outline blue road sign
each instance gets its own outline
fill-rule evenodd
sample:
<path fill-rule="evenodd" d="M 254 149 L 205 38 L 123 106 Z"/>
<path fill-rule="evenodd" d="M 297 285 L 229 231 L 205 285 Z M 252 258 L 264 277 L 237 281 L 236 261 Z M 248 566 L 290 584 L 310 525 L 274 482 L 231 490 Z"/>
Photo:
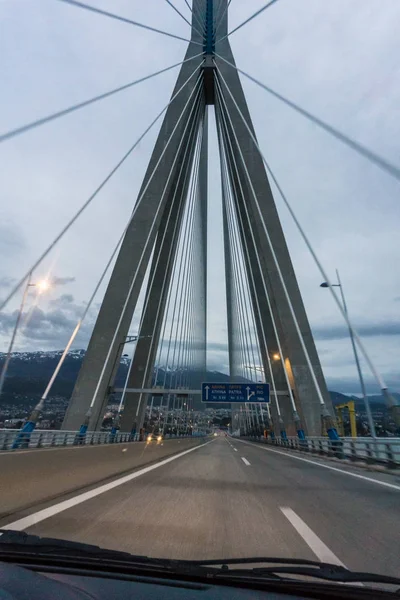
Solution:
<path fill-rule="evenodd" d="M 202 384 L 202 402 L 213 403 L 225 403 L 264 402 L 262 403 L 270 402 L 270 395 L 269 384 L 235 383 L 221 383 L 207 382 Z"/>

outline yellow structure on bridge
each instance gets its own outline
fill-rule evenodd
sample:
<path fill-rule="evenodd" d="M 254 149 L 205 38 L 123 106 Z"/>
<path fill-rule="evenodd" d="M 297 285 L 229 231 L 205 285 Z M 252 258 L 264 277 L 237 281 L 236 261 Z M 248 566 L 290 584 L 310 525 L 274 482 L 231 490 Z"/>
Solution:
<path fill-rule="evenodd" d="M 344 436 L 343 410 L 348 408 L 349 413 L 350 427 L 351 433 L 351 437 L 357 437 L 356 419 L 355 406 L 355 401 L 348 401 L 348 402 L 336 406 L 335 408 L 337 412 L 337 426 L 338 432 L 340 436 Z"/>

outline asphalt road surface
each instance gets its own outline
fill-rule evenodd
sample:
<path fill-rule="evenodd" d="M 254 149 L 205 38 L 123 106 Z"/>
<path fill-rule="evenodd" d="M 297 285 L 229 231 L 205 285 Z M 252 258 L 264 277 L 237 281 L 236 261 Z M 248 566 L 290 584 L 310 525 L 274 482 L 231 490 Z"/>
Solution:
<path fill-rule="evenodd" d="M 54 500 L 39 513 L 32 508 L 24 522 L 9 522 L 9 527 L 16 526 L 38 535 L 65 538 L 148 556 L 190 559 L 254 556 L 275 556 L 318 559 L 345 565 L 350 569 L 371 571 L 399 576 L 400 570 L 400 480 L 398 476 L 382 475 L 310 457 L 302 458 L 298 455 L 220 436 L 207 444 L 154 466 L 137 469 L 128 481 L 120 482 L 118 478 L 106 490 L 94 487 L 83 500 L 71 495 Z"/>

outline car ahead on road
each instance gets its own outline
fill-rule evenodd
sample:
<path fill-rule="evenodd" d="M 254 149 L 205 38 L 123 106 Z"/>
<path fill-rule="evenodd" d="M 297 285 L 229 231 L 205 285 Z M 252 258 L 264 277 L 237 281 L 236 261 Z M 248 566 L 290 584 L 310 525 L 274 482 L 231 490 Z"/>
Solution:
<path fill-rule="evenodd" d="M 208 560 L 188 560 L 156 559 L 59 539 L 43 538 L 18 531 L 0 530 L 0 598 L 11 600 L 88 600 L 126 600 L 130 598 L 176 600 L 196 599 L 204 600 L 240 598 L 244 600 L 258 598 L 280 600 L 317 598 L 322 599 L 344 599 L 355 600 L 399 598 L 400 578 L 350 571 L 341 566 L 308 560 L 263 557 Z"/>
<path fill-rule="evenodd" d="M 160 442 L 164 439 L 163 438 L 161 434 L 149 433 L 150 434 L 146 434 L 145 439 L 147 443 L 154 442 Z"/>

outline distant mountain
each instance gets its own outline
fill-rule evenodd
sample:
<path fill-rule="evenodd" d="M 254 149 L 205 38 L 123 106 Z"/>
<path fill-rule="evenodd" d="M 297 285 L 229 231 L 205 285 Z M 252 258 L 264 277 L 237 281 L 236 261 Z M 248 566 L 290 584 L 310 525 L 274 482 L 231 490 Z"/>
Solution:
<path fill-rule="evenodd" d="M 1 403 L 16 403 L 23 404 L 29 399 L 35 399 L 41 396 L 59 361 L 63 351 L 40 351 L 36 352 L 16 352 L 12 354 L 3 391 Z M 153 385 L 169 388 L 184 387 L 188 384 L 193 389 L 199 389 L 205 377 L 208 381 L 229 382 L 229 375 L 216 371 L 210 371 L 205 375 L 195 371 L 182 370 L 166 371 L 160 368 L 157 372 L 157 382 L 153 381 Z M 69 398 L 71 394 L 85 355 L 85 350 L 73 350 L 67 355 L 53 386 L 51 395 Z M 125 381 L 130 360 L 127 355 L 122 355 L 114 387 L 123 387 Z M 0 352 L 0 370 L 4 363 L 6 355 Z M 195 407 L 199 408 L 203 406 L 200 400 L 196 398 Z"/>
<path fill-rule="evenodd" d="M 28 397 L 35 398 L 42 394 L 62 355 L 61 351 L 16 352 L 12 354 L 3 391 L 2 402 L 24 402 Z M 217 371 L 207 371 L 206 375 L 200 372 L 183 370 L 166 371 L 160 368 L 156 373 L 157 381 L 153 385 L 169 388 L 189 385 L 193 389 L 199 389 L 205 378 L 211 382 L 229 382 L 230 378 L 227 374 Z M 70 397 L 86 351 L 81 349 L 69 352 L 52 389 L 52 396 Z M 355 399 L 357 410 L 363 410 L 364 402 L 362 398 L 348 396 L 331 390 L 331 397 L 334 405 L 345 403 L 350 399 Z M 120 364 L 115 383 L 115 387 L 122 387 L 125 381 L 130 358 L 126 355 L 122 355 Z M 371 406 L 377 409 L 384 404 L 383 396 L 369 396 Z M 0 353 L 0 370 L 4 363 L 5 353 Z M 196 399 L 195 406 L 199 408 L 203 406 L 200 401 Z M 400 394 L 393 393 L 394 397 L 400 400 Z"/>

